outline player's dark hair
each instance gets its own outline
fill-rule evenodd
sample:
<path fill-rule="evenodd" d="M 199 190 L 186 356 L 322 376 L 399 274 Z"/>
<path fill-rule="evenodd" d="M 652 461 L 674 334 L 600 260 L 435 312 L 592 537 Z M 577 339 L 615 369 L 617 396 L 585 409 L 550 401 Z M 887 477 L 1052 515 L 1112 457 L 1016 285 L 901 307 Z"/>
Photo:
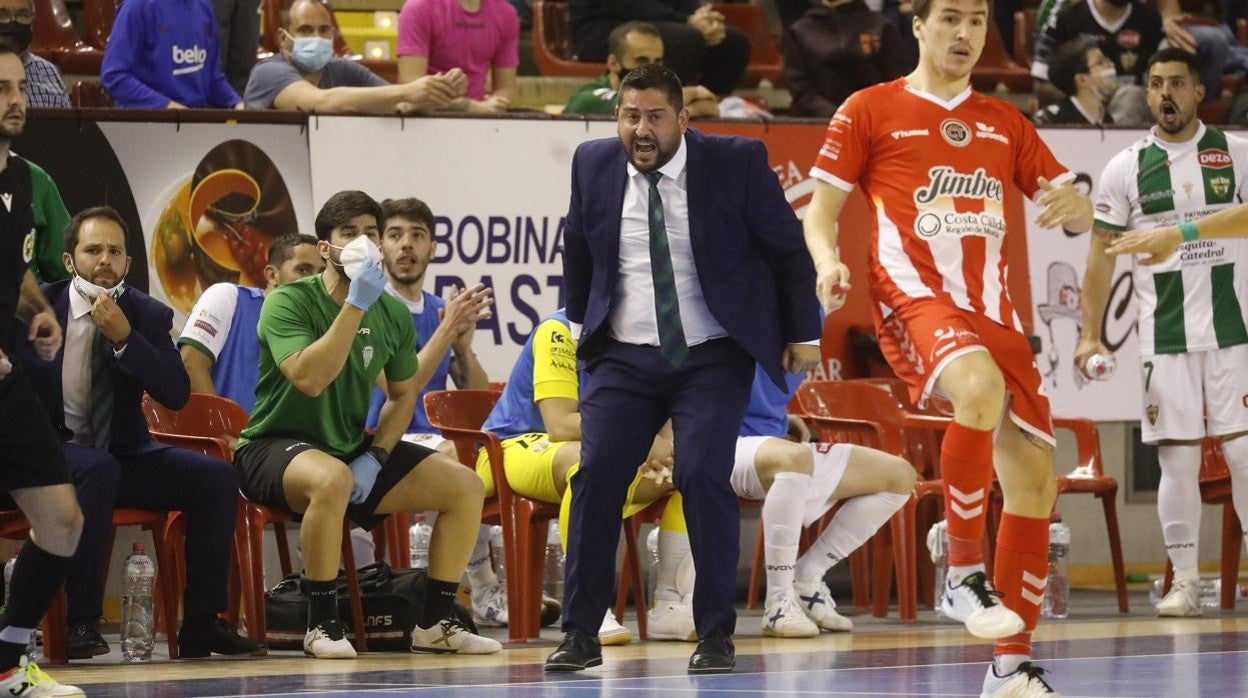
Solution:
<path fill-rule="evenodd" d="M 388 199 L 382 202 L 383 218 L 381 227 L 383 231 L 391 218 L 402 218 L 411 222 L 423 224 L 432 233 L 434 226 L 434 218 L 430 208 L 424 201 L 413 197 L 398 199 Z"/>
<path fill-rule="evenodd" d="M 267 256 L 267 265 L 275 267 L 279 267 L 293 257 L 295 248 L 303 244 L 317 245 L 317 239 L 310 235 L 299 233 L 288 233 L 279 237 L 270 244 Z"/>
<path fill-rule="evenodd" d="M 384 218 L 381 206 L 373 199 L 362 191 L 349 190 L 336 193 L 327 200 L 315 218 L 314 225 L 317 239 L 328 241 L 333 229 L 360 215 L 372 215 L 379 227 Z"/>
<path fill-rule="evenodd" d="M 653 37 L 662 40 L 662 36 L 654 25 L 647 22 L 635 21 L 628 21 L 620 24 L 613 28 L 608 37 L 608 49 L 610 54 L 622 61 L 627 44 L 627 34 L 635 33 Z"/>
<path fill-rule="evenodd" d="M 679 112 L 684 108 L 683 99 L 683 86 L 678 76 L 671 69 L 659 64 L 645 64 L 629 72 L 622 82 L 620 88 L 621 95 L 628 90 L 641 90 L 656 89 L 663 93 L 674 110 Z"/>
<path fill-rule="evenodd" d="M 1191 76 L 1199 80 L 1199 63 L 1195 54 L 1176 47 L 1168 47 L 1155 52 L 1148 60 L 1146 75 L 1150 74 L 1153 66 L 1159 63 L 1178 62 L 1186 65 Z"/>
<path fill-rule="evenodd" d="M 79 239 L 81 226 L 88 220 L 100 218 L 109 220 L 118 225 L 122 232 L 124 241 L 128 239 L 129 235 L 128 227 L 118 212 L 111 207 L 105 206 L 86 208 L 74 215 L 67 224 L 64 233 L 64 241 L 65 251 L 72 256 L 75 252 Z"/>
<path fill-rule="evenodd" d="M 1080 37 L 1068 41 L 1060 45 L 1054 53 L 1049 65 L 1049 79 L 1052 84 L 1067 96 L 1072 96 L 1077 92 L 1076 81 L 1076 76 L 1082 74 L 1089 74 L 1088 51 L 1096 46 L 1095 42 L 1085 37 Z"/>
<path fill-rule="evenodd" d="M 915 0 L 911 3 L 913 15 L 922 20 L 927 19 L 936 0 Z M 985 1 L 989 19 L 991 19 L 993 14 L 993 2 L 990 0 L 983 0 Z"/>
<path fill-rule="evenodd" d="M 12 54 L 20 58 L 22 53 L 22 51 L 16 43 L 11 39 L 7 37 L 0 37 L 0 54 Z"/>

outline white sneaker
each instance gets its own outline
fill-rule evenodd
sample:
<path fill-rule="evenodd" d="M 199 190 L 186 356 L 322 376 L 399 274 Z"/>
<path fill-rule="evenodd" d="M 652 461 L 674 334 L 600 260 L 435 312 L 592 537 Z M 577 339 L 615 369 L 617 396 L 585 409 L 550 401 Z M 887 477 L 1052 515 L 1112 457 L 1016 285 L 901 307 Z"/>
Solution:
<path fill-rule="evenodd" d="M 762 633 L 766 636 L 793 638 L 813 637 L 819 635 L 819 627 L 804 612 L 802 607 L 791 593 L 784 595 L 775 601 L 769 599 L 762 620 Z"/>
<path fill-rule="evenodd" d="M 851 620 L 840 615 L 836 610 L 836 604 L 826 584 L 821 579 L 810 583 L 794 582 L 794 589 L 798 602 L 806 616 L 815 623 L 822 630 L 834 632 L 847 632 L 852 630 L 853 624 Z"/>
<path fill-rule="evenodd" d="M 1172 585 L 1170 592 L 1156 605 L 1157 615 L 1163 617 L 1196 617 L 1204 615 L 1200 599 L 1200 585 L 1199 580 L 1175 580 Z"/>
<path fill-rule="evenodd" d="M 86 693 L 76 686 L 60 684 L 40 669 L 36 663 L 23 656 L 20 660 L 19 666 L 0 676 L 0 694 L 22 698 L 52 698 L 86 697 Z"/>
<path fill-rule="evenodd" d="M 598 635 L 600 644 L 604 646 L 612 646 L 629 644 L 632 638 L 632 634 L 630 630 L 619 623 L 612 610 L 608 609 L 606 613 Z"/>
<path fill-rule="evenodd" d="M 480 625 L 498 627 L 505 626 L 509 623 L 507 601 L 507 591 L 505 586 L 501 581 L 489 585 L 473 593 L 471 597 L 471 603 L 474 620 Z"/>
<path fill-rule="evenodd" d="M 995 663 L 991 664 L 983 684 L 981 698 L 1061 698 L 1041 677 L 1046 671 L 1029 661 L 1024 661 L 1014 672 L 1001 676 L 997 674 Z"/>
<path fill-rule="evenodd" d="M 346 637 L 346 626 L 339 621 L 332 620 L 320 623 L 306 632 L 303 644 L 305 655 L 321 659 L 354 659 L 357 655 L 355 649 Z"/>
<path fill-rule="evenodd" d="M 657 640 L 669 640 L 693 642 L 698 639 L 691 607 L 678 601 L 674 601 L 659 599 L 656 606 L 649 611 L 648 620 L 648 639 Z"/>
<path fill-rule="evenodd" d="M 953 586 L 947 579 L 940 608 L 946 617 L 963 622 L 971 634 L 979 638 L 992 639 L 1011 636 L 1024 631 L 1025 624 L 1019 615 L 1001 604 L 1001 594 L 994 590 L 984 571 L 978 571 L 965 577 L 960 584 Z"/>
<path fill-rule="evenodd" d="M 495 640 L 474 634 L 456 618 L 452 617 L 443 620 L 427 629 L 423 629 L 418 626 L 413 628 L 411 635 L 411 652 L 418 653 L 492 654 L 500 652 L 502 648 L 501 644 Z"/>

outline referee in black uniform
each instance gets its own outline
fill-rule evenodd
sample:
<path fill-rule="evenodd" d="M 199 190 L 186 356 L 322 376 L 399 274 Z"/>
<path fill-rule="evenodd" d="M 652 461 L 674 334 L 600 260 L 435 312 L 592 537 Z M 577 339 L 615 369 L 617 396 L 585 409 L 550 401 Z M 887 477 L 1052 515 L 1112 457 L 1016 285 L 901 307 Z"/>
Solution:
<path fill-rule="evenodd" d="M 86 695 L 70 686 L 61 686 L 29 662 L 24 655 L 27 644 L 54 596 L 62 585 L 79 539 L 83 520 L 61 452 L 60 441 L 45 410 L 10 351 L 15 332 L 26 331 L 43 359 L 53 359 L 61 345 L 61 330 L 28 265 L 34 250 L 34 223 L 29 172 L 24 170 L 24 162 L 9 153 L 11 141 L 20 135 L 25 124 L 26 78 L 19 53 L 9 41 L 0 39 L 0 510 L 19 508 L 32 526 L 30 538 L 22 547 L 8 589 L 9 595 L 0 626 L 0 694 L 20 697 L 50 695 L 66 696 Z"/>

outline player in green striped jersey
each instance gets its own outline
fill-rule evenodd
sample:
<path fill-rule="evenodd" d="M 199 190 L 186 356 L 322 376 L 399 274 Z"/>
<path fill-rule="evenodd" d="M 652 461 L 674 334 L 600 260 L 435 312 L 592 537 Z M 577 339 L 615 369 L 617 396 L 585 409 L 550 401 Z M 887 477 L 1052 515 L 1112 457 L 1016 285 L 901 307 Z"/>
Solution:
<path fill-rule="evenodd" d="M 1158 511 L 1168 555 L 1175 569 L 1175 585 L 1157 607 L 1160 616 L 1201 616 L 1197 567 L 1201 502 L 1198 482 L 1202 437 L 1219 437 L 1232 475 L 1233 499 L 1241 519 L 1248 521 L 1248 438 L 1248 392 L 1248 335 L 1243 304 L 1248 301 L 1248 243 L 1237 240 L 1196 240 L 1192 235 L 1178 254 L 1164 260 L 1138 259 L 1132 274 L 1138 308 L 1143 394 L 1142 441 L 1157 444 L 1161 475 L 1158 491 Z M 1094 354 L 1109 354 L 1100 338 L 1115 259 L 1107 253 L 1114 236 L 1129 228 L 1190 228 L 1192 220 L 1234 206 L 1248 193 L 1248 140 L 1229 135 L 1196 119 L 1196 108 L 1204 95 L 1194 55 L 1175 47 L 1157 52 L 1149 61 L 1147 88 L 1148 104 L 1157 124 L 1147 136 L 1112 158 L 1101 176 L 1096 204 L 1096 221 L 1082 290 L 1083 328 L 1076 361 L 1080 367 Z"/>

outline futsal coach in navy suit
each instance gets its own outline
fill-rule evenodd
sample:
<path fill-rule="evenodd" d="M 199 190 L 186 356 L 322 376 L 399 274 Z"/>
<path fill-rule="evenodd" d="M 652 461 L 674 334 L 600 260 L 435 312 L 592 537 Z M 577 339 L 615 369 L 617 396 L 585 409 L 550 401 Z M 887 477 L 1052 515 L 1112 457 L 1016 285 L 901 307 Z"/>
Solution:
<path fill-rule="evenodd" d="M 688 129 L 679 80 L 668 68 L 649 64 L 631 72 L 623 82 L 617 116 L 619 138 L 584 142 L 573 157 L 570 207 L 565 222 L 564 263 L 568 318 L 579 335 L 578 354 L 588 371 L 579 406 L 582 426 L 581 469 L 574 477 L 566 572 L 563 645 L 547 659 L 546 670 L 573 671 L 602 663 L 597 633 L 612 597 L 615 555 L 626 491 L 662 423 L 671 417 L 674 432 L 675 484 L 683 496 L 696 577 L 692 606 L 700 642 L 689 663 L 690 673 L 729 671 L 734 665 L 734 596 L 739 550 L 739 509 L 730 481 L 736 438 L 747 405 L 756 361 L 782 389 L 785 371 L 806 371 L 818 364 L 821 327 L 815 292 L 815 273 L 800 226 L 770 165 L 762 142 L 738 137 L 710 136 Z"/>
<path fill-rule="evenodd" d="M 230 464 L 203 454 L 157 443 L 149 432 L 141 404 L 144 391 L 169 409 L 182 409 L 190 397 L 190 380 L 170 336 L 173 310 L 122 282 L 129 268 L 125 224 L 113 208 L 101 207 L 81 211 L 67 225 L 65 263 L 72 279 L 44 285 L 43 290 L 65 332 L 63 346 L 52 361 L 40 361 L 29 344 L 17 347 L 35 388 L 65 442 L 62 447 L 84 515 L 83 533 L 66 582 L 70 658 L 87 658 L 110 651 L 94 624 L 101 613 L 104 565 L 114 507 L 182 511 L 185 518 L 186 593 L 178 648 L 183 657 L 256 653 L 263 647 L 237 635 L 216 616 L 227 607 L 226 587 L 238 498 L 238 474 Z"/>

